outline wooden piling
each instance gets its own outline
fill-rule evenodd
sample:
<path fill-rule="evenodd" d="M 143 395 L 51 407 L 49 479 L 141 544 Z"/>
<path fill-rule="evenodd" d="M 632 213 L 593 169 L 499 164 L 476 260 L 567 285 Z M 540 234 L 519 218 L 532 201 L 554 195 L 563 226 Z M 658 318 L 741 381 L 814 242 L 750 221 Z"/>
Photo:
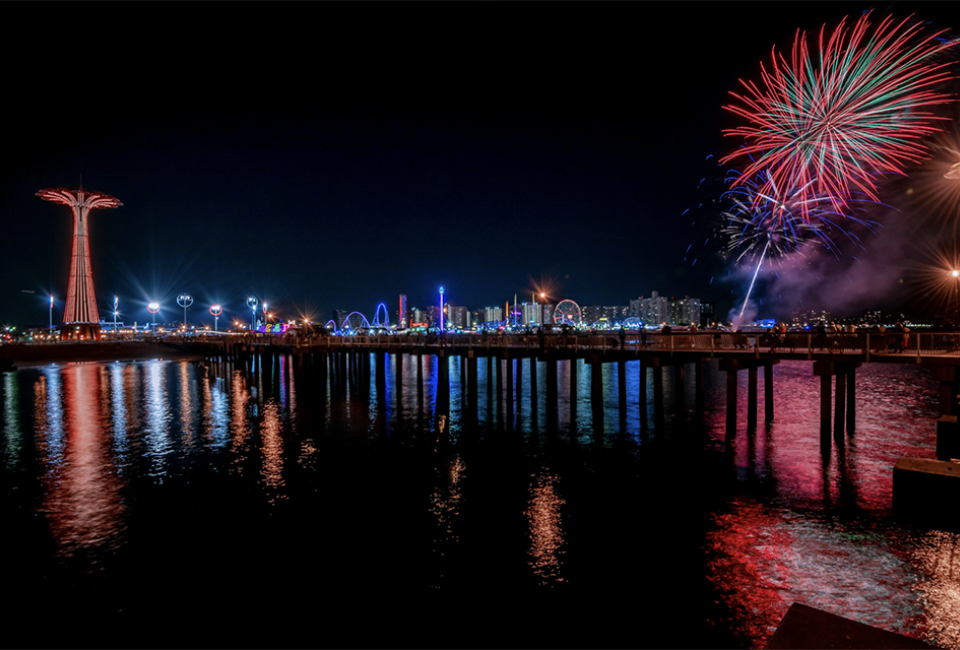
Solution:
<path fill-rule="evenodd" d="M 641 430 L 645 432 L 648 428 L 648 415 L 647 392 L 647 377 L 648 363 L 643 359 L 640 360 L 639 381 L 639 395 L 638 400 L 639 406 Z"/>
<path fill-rule="evenodd" d="M 774 417 L 774 396 L 773 367 L 774 362 L 766 361 L 764 364 L 764 382 L 765 404 L 765 422 L 769 423 L 773 421 Z"/>
<path fill-rule="evenodd" d="M 836 376 L 836 389 L 835 400 L 834 423 L 834 439 L 841 445 L 843 441 L 845 423 L 846 382 L 844 374 L 838 372 Z"/>

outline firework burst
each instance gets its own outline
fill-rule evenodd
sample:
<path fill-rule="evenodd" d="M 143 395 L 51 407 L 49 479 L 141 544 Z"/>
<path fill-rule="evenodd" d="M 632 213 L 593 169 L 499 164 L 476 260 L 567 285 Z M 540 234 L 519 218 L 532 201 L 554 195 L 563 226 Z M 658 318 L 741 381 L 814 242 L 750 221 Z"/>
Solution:
<path fill-rule="evenodd" d="M 860 238 L 849 230 L 852 224 L 874 232 L 878 226 L 876 222 L 854 216 L 854 206 L 859 213 L 865 210 L 856 203 L 871 203 L 868 199 L 849 200 L 846 215 L 833 210 L 833 197 L 810 195 L 806 186 L 790 191 L 781 191 L 765 170 L 750 178 L 745 178 L 736 171 L 731 171 L 726 180 L 732 187 L 720 197 L 732 206 L 723 212 L 724 223 L 720 235 L 727 237 L 726 251 L 737 253 L 736 262 L 749 261 L 756 264 L 740 314 L 745 311 L 761 268 L 766 259 L 782 261 L 789 254 L 803 255 L 804 248 L 816 247 L 826 249 L 835 257 L 840 257 L 839 236 L 853 243 L 859 248 L 863 248 Z M 768 193 L 766 187 L 773 188 Z"/>
<path fill-rule="evenodd" d="M 737 253 L 736 261 L 753 260 L 759 255 L 782 258 L 789 254 L 801 252 L 804 247 L 818 246 L 827 250 L 837 258 L 842 253 L 838 242 L 844 239 L 863 249 L 862 241 L 853 229 L 876 232 L 878 222 L 856 216 L 864 211 L 865 205 L 874 203 L 864 197 L 848 200 L 845 214 L 834 210 L 834 197 L 811 195 L 809 190 L 814 181 L 805 186 L 789 191 L 781 190 L 765 170 L 749 179 L 734 171 L 727 176 L 731 188 L 721 196 L 731 206 L 721 214 L 725 220 L 720 234 L 726 238 L 726 251 Z"/>
<path fill-rule="evenodd" d="M 765 170 L 768 174 L 758 196 L 785 199 L 776 195 L 778 189 L 813 197 L 829 197 L 834 212 L 843 214 L 851 197 L 859 193 L 876 201 L 878 174 L 903 173 L 904 165 L 921 161 L 927 153 L 921 139 L 938 130 L 932 108 L 953 100 L 935 87 L 950 78 L 949 61 L 940 61 L 937 55 L 958 43 L 939 38 L 943 32 L 925 34 L 921 25 L 908 18 L 898 22 L 887 16 L 873 29 L 867 12 L 848 31 L 845 18 L 828 39 L 825 25 L 819 32 L 818 56 L 812 57 L 805 33 L 798 31 L 789 61 L 773 49 L 771 72 L 761 65 L 761 85 L 741 80 L 746 94 L 730 93 L 742 103 L 724 107 L 747 121 L 746 125 L 724 131 L 726 135 L 743 138 L 743 146 L 723 159 L 723 163 L 755 157 L 743 170 L 743 178 L 750 178 Z M 808 220 L 813 203 L 800 201 L 802 218 Z"/>

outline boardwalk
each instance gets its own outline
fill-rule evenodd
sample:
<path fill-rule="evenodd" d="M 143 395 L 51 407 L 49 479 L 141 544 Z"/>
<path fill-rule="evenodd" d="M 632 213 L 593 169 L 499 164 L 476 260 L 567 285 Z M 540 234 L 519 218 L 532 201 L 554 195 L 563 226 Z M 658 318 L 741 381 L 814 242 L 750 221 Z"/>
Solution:
<path fill-rule="evenodd" d="M 187 355 L 246 362 L 258 357 L 295 356 L 300 367 L 307 358 L 311 364 L 326 364 L 328 358 L 342 365 L 348 357 L 353 365 L 369 370 L 370 358 L 375 356 L 378 387 L 385 371 L 384 355 L 394 355 L 396 370 L 400 374 L 406 356 L 421 369 L 424 355 L 442 359 L 443 391 L 450 389 L 446 375 L 450 357 L 458 357 L 473 408 L 467 411 L 475 414 L 478 358 L 486 358 L 488 376 L 497 376 L 498 393 L 510 412 L 518 391 L 525 359 L 534 384 L 538 365 L 545 365 L 548 402 L 558 394 L 557 363 L 581 359 L 590 371 L 591 399 L 595 404 L 603 402 L 602 364 L 615 364 L 619 375 L 621 414 L 630 406 L 625 390 L 625 364 L 640 362 L 642 371 L 637 402 L 646 405 L 648 380 L 653 382 L 654 428 L 662 427 L 664 410 L 663 370 L 670 367 L 682 383 L 686 366 L 693 365 L 698 410 L 702 410 L 704 365 L 715 361 L 726 375 L 727 428 L 731 433 L 738 427 L 738 385 L 742 370 L 747 376 L 747 426 L 756 427 L 759 408 L 759 371 L 764 373 L 763 411 L 766 422 L 774 419 L 773 366 L 783 360 L 811 361 L 812 374 L 820 378 L 821 390 L 820 427 L 825 441 L 831 432 L 839 444 L 845 431 L 852 434 L 856 426 L 856 370 L 864 363 L 922 364 L 929 367 L 940 384 L 941 416 L 953 416 L 960 389 L 960 334 L 935 332 L 834 334 L 790 333 L 778 338 L 768 333 L 707 332 L 693 333 L 626 333 L 590 334 L 416 335 L 281 337 L 269 335 L 215 335 L 165 338 L 145 341 L 0 346 L 0 368 L 26 363 L 88 359 L 108 360 L 158 355 L 166 358 Z M 574 394 L 577 364 L 570 365 L 571 390 Z M 647 428 L 646 407 L 640 409 L 642 428 Z M 446 404 L 445 395 L 441 394 L 437 403 Z"/>
<path fill-rule="evenodd" d="M 187 340 L 187 347 L 206 347 L 207 343 L 215 349 L 239 345 L 253 350 L 265 347 L 296 353 L 358 349 L 432 353 L 444 348 L 449 356 L 473 351 L 481 356 L 489 354 L 508 354 L 512 357 L 584 358 L 600 354 L 603 362 L 647 356 L 701 358 L 749 358 L 906 363 L 927 363 L 935 365 L 960 365 L 960 333 L 842 333 L 833 335 L 789 333 L 777 341 L 768 333 L 741 333 L 704 332 L 668 334 L 626 334 L 622 343 L 616 334 L 596 335 L 547 335 L 541 338 L 534 334 L 483 335 L 471 334 L 446 336 L 402 335 L 297 338 L 266 336 L 231 338 L 201 337 Z"/>
<path fill-rule="evenodd" d="M 929 366 L 940 384 L 941 415 L 951 416 L 957 401 L 960 358 L 960 334 L 938 332 L 825 334 L 789 333 L 779 338 L 767 333 L 704 332 L 700 333 L 650 334 L 559 335 L 516 334 L 504 335 L 399 335 L 341 337 L 283 338 L 266 336 L 222 339 L 207 338 L 187 339 L 182 346 L 198 353 L 229 358 L 285 354 L 316 358 L 354 356 L 355 363 L 368 364 L 370 356 L 395 355 L 398 374 L 407 355 L 414 357 L 419 369 L 425 354 L 447 359 L 458 355 L 469 395 L 476 392 L 477 358 L 487 358 L 488 374 L 496 367 L 498 390 L 509 411 L 514 399 L 514 373 L 519 383 L 524 358 L 533 377 L 540 362 L 546 366 L 547 400 L 557 397 L 557 361 L 582 359 L 590 369 L 591 401 L 602 403 L 602 364 L 615 363 L 619 377 L 621 414 L 629 407 L 624 382 L 626 363 L 639 361 L 642 370 L 638 401 L 646 404 L 648 377 L 653 383 L 654 428 L 663 426 L 663 368 L 672 367 L 678 381 L 682 383 L 686 366 L 693 364 L 698 410 L 703 410 L 703 364 L 718 360 L 720 370 L 726 373 L 727 431 L 733 433 L 738 427 L 738 385 L 742 370 L 747 374 L 748 398 L 746 421 L 749 428 L 757 426 L 759 373 L 762 369 L 764 380 L 763 412 L 766 422 L 774 419 L 773 366 L 783 360 L 809 361 L 821 385 L 820 430 L 825 443 L 833 432 L 837 444 L 842 444 L 844 432 L 853 433 L 856 426 L 856 370 L 864 363 L 923 364 Z M 571 365 L 571 394 L 575 392 L 576 366 Z M 647 428 L 646 408 L 640 408 L 642 428 Z M 385 363 L 376 363 L 379 383 Z M 448 363 L 439 364 L 444 375 Z"/>

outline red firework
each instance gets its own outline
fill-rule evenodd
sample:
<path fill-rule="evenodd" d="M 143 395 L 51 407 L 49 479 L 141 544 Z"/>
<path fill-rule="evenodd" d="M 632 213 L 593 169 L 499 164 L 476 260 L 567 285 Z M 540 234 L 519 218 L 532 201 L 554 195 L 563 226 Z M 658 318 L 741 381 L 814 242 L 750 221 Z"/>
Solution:
<path fill-rule="evenodd" d="M 730 93 L 742 103 L 723 107 L 747 120 L 748 124 L 724 131 L 725 135 L 743 137 L 743 145 L 720 162 L 745 160 L 742 178 L 750 178 L 765 170 L 769 179 L 761 193 L 772 195 L 776 187 L 792 193 L 801 187 L 812 196 L 830 196 L 836 211 L 842 213 L 851 194 L 859 192 L 876 201 L 877 176 L 886 173 L 902 174 L 906 164 L 920 162 L 927 153 L 921 139 L 938 130 L 932 107 L 953 101 L 952 96 L 935 88 L 951 77 L 948 67 L 952 62 L 939 60 L 938 54 L 958 43 L 939 38 L 942 32 L 924 34 L 922 25 L 910 22 L 912 16 L 897 23 L 888 15 L 872 30 L 868 12 L 848 31 L 845 18 L 825 43 L 826 26 L 820 28 L 817 57 L 812 59 L 805 33 L 798 30 L 789 62 L 773 48 L 771 72 L 761 65 L 761 85 L 739 80 L 747 91 L 744 95 Z"/>

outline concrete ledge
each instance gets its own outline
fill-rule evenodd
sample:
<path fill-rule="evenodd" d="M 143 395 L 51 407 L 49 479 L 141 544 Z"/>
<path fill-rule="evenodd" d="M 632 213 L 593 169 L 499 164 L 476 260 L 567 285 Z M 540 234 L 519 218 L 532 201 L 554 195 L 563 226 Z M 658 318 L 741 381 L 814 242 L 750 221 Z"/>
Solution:
<path fill-rule="evenodd" d="M 953 507 L 960 498 L 960 463 L 942 460 L 911 457 L 901 457 L 894 468 L 893 485 L 893 506 L 895 518 L 949 530 L 960 530 L 960 518 Z"/>
<path fill-rule="evenodd" d="M 798 603 L 793 603 L 781 621 L 777 629 L 765 646 L 766 650 L 781 649 L 914 649 L 935 647 L 913 638 L 884 630 L 842 617 Z"/>

